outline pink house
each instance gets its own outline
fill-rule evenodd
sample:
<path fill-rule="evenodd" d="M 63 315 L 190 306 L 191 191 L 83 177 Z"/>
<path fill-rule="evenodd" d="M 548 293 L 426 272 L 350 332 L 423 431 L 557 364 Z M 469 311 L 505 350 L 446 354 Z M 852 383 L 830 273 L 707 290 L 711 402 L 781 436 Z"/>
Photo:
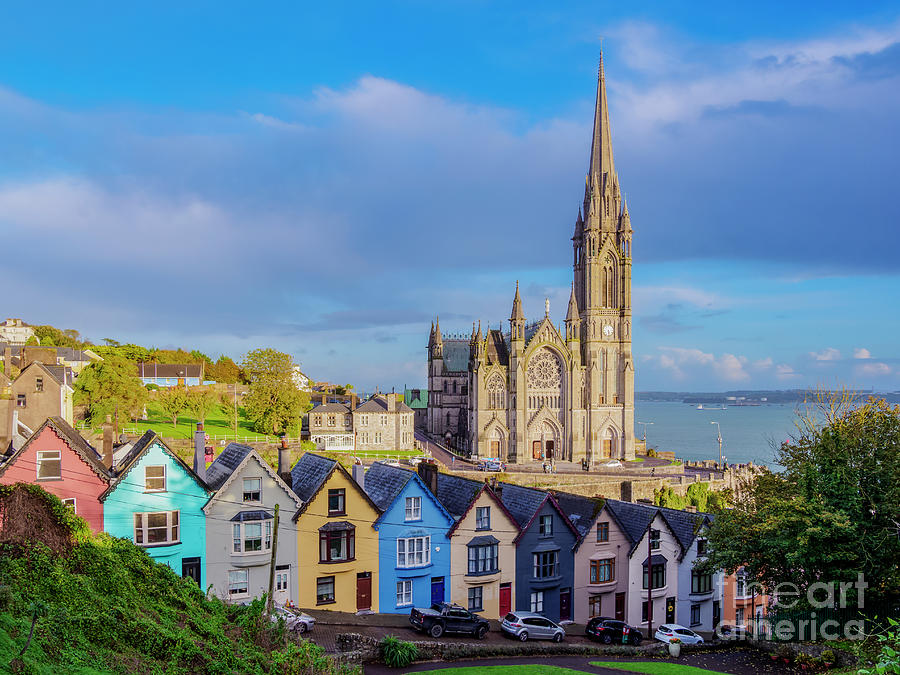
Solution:
<path fill-rule="evenodd" d="M 9 456 L 0 467 L 0 484 L 23 482 L 37 484 L 73 508 L 76 513 L 85 519 L 94 532 L 103 532 L 103 505 L 98 498 L 110 485 L 110 476 L 99 453 L 71 426 L 60 417 L 50 417 L 36 430 L 24 445 Z"/>

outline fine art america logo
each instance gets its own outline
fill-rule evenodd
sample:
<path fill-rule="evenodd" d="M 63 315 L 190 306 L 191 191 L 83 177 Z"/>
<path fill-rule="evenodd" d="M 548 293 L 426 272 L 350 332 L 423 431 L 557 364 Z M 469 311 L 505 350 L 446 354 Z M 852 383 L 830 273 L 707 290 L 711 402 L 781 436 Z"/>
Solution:
<path fill-rule="evenodd" d="M 863 573 L 859 573 L 856 582 L 814 582 L 804 593 L 796 584 L 785 582 L 778 584 L 769 598 L 767 615 L 761 616 L 762 606 L 754 607 L 751 599 L 750 611 L 757 613 L 748 622 L 747 626 L 733 626 L 720 622 L 716 627 L 716 635 L 722 639 L 735 639 L 744 631 L 754 638 L 763 639 L 774 639 L 779 641 L 834 640 L 840 639 L 859 640 L 865 638 L 864 627 L 865 619 L 861 612 L 865 607 L 865 589 L 870 586 L 865 582 Z M 756 582 L 747 582 L 744 594 L 736 602 L 746 598 L 763 597 L 767 594 L 763 586 Z"/>

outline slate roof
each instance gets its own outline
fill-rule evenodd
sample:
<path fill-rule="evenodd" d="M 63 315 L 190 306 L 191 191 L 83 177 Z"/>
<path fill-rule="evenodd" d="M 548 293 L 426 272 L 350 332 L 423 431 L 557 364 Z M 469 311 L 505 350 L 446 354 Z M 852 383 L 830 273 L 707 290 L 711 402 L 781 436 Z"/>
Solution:
<path fill-rule="evenodd" d="M 553 492 L 561 509 L 578 531 L 582 539 L 588 534 L 595 519 L 603 505 L 603 500 L 562 492 Z"/>
<path fill-rule="evenodd" d="M 437 480 L 437 499 L 452 517 L 457 521 L 466 511 L 471 501 L 482 487 L 483 483 L 479 481 L 442 473 L 438 473 Z"/>
<path fill-rule="evenodd" d="M 138 363 L 138 377 L 147 378 L 167 378 L 202 377 L 202 364 L 172 364 L 150 363 Z"/>
<path fill-rule="evenodd" d="M 501 330 L 493 329 L 488 331 L 486 338 L 486 348 L 485 352 L 486 358 L 488 364 L 499 364 L 507 367 L 509 363 L 509 352 L 508 347 Z"/>
<path fill-rule="evenodd" d="M 395 467 L 376 461 L 366 472 L 364 482 L 364 489 L 371 499 L 382 511 L 386 510 L 411 479 L 414 474 L 410 471 L 399 467 Z"/>
<path fill-rule="evenodd" d="M 669 525 L 685 551 L 689 549 L 696 537 L 697 531 L 702 523 L 709 518 L 706 514 L 701 512 L 693 513 L 669 508 L 659 507 L 658 509 Z"/>
<path fill-rule="evenodd" d="M 308 412 L 312 413 L 339 413 L 346 414 L 350 412 L 349 408 L 341 403 L 330 402 L 328 403 L 321 403 L 317 405 Z"/>
<path fill-rule="evenodd" d="M 44 422 L 28 439 L 19 449 L 12 453 L 0 468 L 0 476 L 10 466 L 14 463 L 15 459 L 38 437 L 44 428 L 49 427 L 74 451 L 79 455 L 104 482 L 109 483 L 111 479 L 110 473 L 103 463 L 101 455 L 72 427 L 62 417 L 54 416 L 47 418 Z"/>
<path fill-rule="evenodd" d="M 447 339 L 443 341 L 443 356 L 444 366 L 447 371 L 456 372 L 467 372 L 470 353 L 469 341 L 464 339 Z"/>
<path fill-rule="evenodd" d="M 513 517 L 519 527 L 522 528 L 530 522 L 547 495 L 546 491 L 503 482 L 501 490 L 495 490 L 506 508 Z"/>
<path fill-rule="evenodd" d="M 336 460 L 329 459 L 313 453 L 305 453 L 295 464 L 291 471 L 292 488 L 306 505 L 321 486 L 337 463 Z"/>
<path fill-rule="evenodd" d="M 253 449 L 249 446 L 232 442 L 228 444 L 225 448 L 206 470 L 206 481 L 210 488 L 218 491 L 245 458 Z"/>
<path fill-rule="evenodd" d="M 650 523 L 659 511 L 659 507 L 643 504 L 607 499 L 605 506 L 612 515 L 632 545 L 636 544 L 642 537 Z"/>
<path fill-rule="evenodd" d="M 71 387 L 76 376 L 69 366 L 50 364 L 51 365 L 42 364 L 44 368 L 48 371 L 59 384 L 66 384 Z"/>
<path fill-rule="evenodd" d="M 378 396 L 374 396 L 369 399 L 356 408 L 354 412 L 383 413 L 387 413 L 387 402 L 382 398 Z"/>

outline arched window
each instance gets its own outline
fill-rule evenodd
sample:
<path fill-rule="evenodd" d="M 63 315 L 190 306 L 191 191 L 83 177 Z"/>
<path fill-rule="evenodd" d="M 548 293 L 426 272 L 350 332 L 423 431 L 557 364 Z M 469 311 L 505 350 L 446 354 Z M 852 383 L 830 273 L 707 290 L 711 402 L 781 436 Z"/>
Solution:
<path fill-rule="evenodd" d="M 488 405 L 490 409 L 505 409 L 505 385 L 503 377 L 498 373 L 494 373 L 489 379 L 486 387 L 488 396 Z"/>

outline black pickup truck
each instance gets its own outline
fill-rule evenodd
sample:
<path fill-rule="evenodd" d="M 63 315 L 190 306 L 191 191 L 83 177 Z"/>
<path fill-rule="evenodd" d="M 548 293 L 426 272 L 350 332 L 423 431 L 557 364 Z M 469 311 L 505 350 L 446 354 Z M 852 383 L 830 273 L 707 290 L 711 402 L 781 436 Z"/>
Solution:
<path fill-rule="evenodd" d="M 438 638 L 445 633 L 459 633 L 470 634 L 481 640 L 489 629 L 489 622 L 458 605 L 447 603 L 433 604 L 430 608 L 415 608 L 411 610 L 409 620 L 413 627 L 428 634 L 434 638 Z"/>

